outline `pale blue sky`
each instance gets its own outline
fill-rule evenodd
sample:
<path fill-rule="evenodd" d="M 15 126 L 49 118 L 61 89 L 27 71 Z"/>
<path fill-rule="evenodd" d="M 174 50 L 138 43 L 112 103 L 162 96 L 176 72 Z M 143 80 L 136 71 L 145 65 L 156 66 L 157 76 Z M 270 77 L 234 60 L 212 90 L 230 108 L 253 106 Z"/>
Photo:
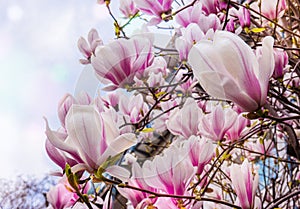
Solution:
<path fill-rule="evenodd" d="M 78 79 L 83 68 L 77 60 L 81 57 L 77 47 L 77 41 L 80 36 L 86 37 L 89 29 L 95 27 L 106 43 L 113 36 L 112 21 L 103 5 L 96 4 L 96 0 L 66 0 L 62 1 L 54 0 L 24 0 L 20 1 L 0 0 L 0 97 L 0 129 L 1 133 L 0 142 L 0 163 L 1 167 L 0 178 L 14 176 L 19 173 L 38 174 L 49 172 L 53 165 L 46 155 L 44 147 L 45 137 L 43 116 L 47 117 L 52 128 L 59 128 L 56 110 L 58 102 L 66 92 L 73 93 Z"/>

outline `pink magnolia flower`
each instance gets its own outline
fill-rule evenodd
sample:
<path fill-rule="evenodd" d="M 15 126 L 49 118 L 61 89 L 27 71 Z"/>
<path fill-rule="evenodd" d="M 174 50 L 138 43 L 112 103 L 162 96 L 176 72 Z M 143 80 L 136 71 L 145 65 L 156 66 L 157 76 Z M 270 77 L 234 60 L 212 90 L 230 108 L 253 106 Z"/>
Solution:
<path fill-rule="evenodd" d="M 193 165 L 193 166 L 197 167 L 197 171 L 196 174 L 199 175 L 203 172 L 205 165 L 210 162 L 210 161 L 214 155 L 214 151 L 215 147 L 212 143 L 211 140 L 207 140 L 198 136 L 192 136 L 186 141 L 184 141 L 184 144 L 185 148 L 189 154 L 190 159 Z"/>
<path fill-rule="evenodd" d="M 221 0 L 203 0 L 201 1 L 203 5 L 203 10 L 207 15 L 209 14 L 213 14 L 211 13 L 217 14 L 219 10 L 218 7 L 219 9 L 219 3 L 220 5 L 219 1 Z"/>
<path fill-rule="evenodd" d="M 154 56 L 152 50 L 152 44 L 150 40 L 146 38 L 140 36 L 136 36 L 128 40 L 122 39 L 116 40 L 112 42 L 105 46 L 100 46 L 96 48 L 95 56 L 92 56 L 91 61 L 93 67 L 97 75 L 101 82 L 106 83 L 112 82 L 114 89 L 119 87 L 123 88 L 133 83 L 134 79 L 134 76 L 138 76 L 142 75 L 145 69 L 152 64 Z"/>
<path fill-rule="evenodd" d="M 217 15 L 213 14 L 211 14 L 205 15 L 202 10 L 202 5 L 200 2 L 196 2 L 193 6 L 186 9 L 176 15 L 176 20 L 181 26 L 186 27 L 190 24 L 192 23 L 196 23 L 205 35 L 209 29 L 213 29 L 214 31 L 218 29 L 220 29 L 220 20 Z"/>
<path fill-rule="evenodd" d="M 251 24 L 250 13 L 251 12 L 247 9 L 243 7 L 242 7 L 240 8 L 238 9 L 240 10 L 232 10 L 233 12 L 238 18 L 240 25 L 243 29 L 245 28 L 249 28 Z"/>
<path fill-rule="evenodd" d="M 182 36 L 180 37 L 178 37 L 175 42 L 175 47 L 179 54 L 179 57 L 180 61 L 186 61 L 190 50 L 192 48 L 193 44 L 191 43 Z"/>
<path fill-rule="evenodd" d="M 165 59 L 162 57 L 155 57 L 152 64 L 148 67 L 145 70 L 141 79 L 139 79 L 136 77 L 134 78 L 135 84 L 135 86 L 140 87 L 154 87 L 156 88 L 158 86 L 166 85 L 166 83 L 165 78 L 169 75 L 169 71 L 167 67 L 167 63 Z M 157 91 L 162 91 L 162 88 L 158 88 Z M 151 96 L 146 96 L 150 99 L 151 97 L 153 98 L 152 94 Z M 151 102 L 153 105 L 154 100 L 148 102 Z M 145 80 L 147 80 L 146 82 L 145 84 Z M 154 92 L 157 93 L 159 92 Z"/>
<path fill-rule="evenodd" d="M 71 187 L 68 183 L 66 176 L 64 176 L 59 182 L 58 184 L 51 188 L 47 194 L 47 200 L 52 207 L 52 209 L 64 209 L 71 206 L 75 203 L 78 198 L 77 194 L 76 193 L 72 191 Z"/>
<path fill-rule="evenodd" d="M 149 87 L 156 87 L 165 85 L 166 83 L 165 78 L 164 80 L 163 75 L 160 71 L 159 73 L 150 73 L 150 74 L 147 80 L 147 83 Z M 162 91 L 162 89 L 158 89 L 155 93 L 163 92 Z"/>
<path fill-rule="evenodd" d="M 271 154 L 272 151 L 274 147 L 274 144 L 272 140 L 266 140 L 268 139 L 262 140 L 257 139 L 255 142 L 248 142 L 246 145 L 247 148 L 253 151 L 263 154 Z M 259 154 L 251 153 L 250 155 L 251 159 L 253 157 L 259 156 Z"/>
<path fill-rule="evenodd" d="M 62 126 L 65 127 L 65 119 L 68 112 L 72 105 L 75 104 L 88 105 L 92 103 L 92 98 L 85 92 L 81 92 L 75 99 L 71 94 L 67 94 L 63 97 L 59 103 L 58 108 L 58 116 L 60 120 Z"/>
<path fill-rule="evenodd" d="M 175 90 L 183 94 L 189 96 L 187 95 L 192 95 L 193 90 L 195 86 L 199 82 L 194 78 L 189 78 L 188 80 L 182 83 L 178 86 L 177 86 Z M 181 81 L 186 80 L 187 71 L 181 70 L 176 74 L 175 80 L 178 82 L 183 82 Z M 198 106 L 199 106 L 201 110 L 201 108 L 198 102 Z"/>
<path fill-rule="evenodd" d="M 204 33 L 196 23 L 191 23 L 183 30 L 182 31 L 182 36 L 176 39 L 175 43 L 175 47 L 179 53 L 179 57 L 181 61 L 186 61 L 188 56 L 188 54 L 193 45 L 205 37 L 205 35 Z"/>
<path fill-rule="evenodd" d="M 79 105 L 72 105 L 66 117 L 66 129 L 67 137 L 63 136 L 63 137 L 57 132 L 50 129 L 46 119 L 46 134 L 51 144 L 57 148 L 70 154 L 78 162 L 82 162 L 84 168 L 90 172 L 97 170 L 100 165 L 106 161 L 109 156 L 114 156 L 135 144 L 134 139 L 135 137 L 132 133 L 120 135 L 116 125 L 109 114 L 101 113 L 101 114 L 96 110 L 95 106 Z"/>
<path fill-rule="evenodd" d="M 161 108 L 161 110 L 154 110 L 153 113 L 153 117 L 157 117 L 159 115 L 161 116 L 154 120 L 153 126 L 156 132 L 160 132 L 160 133 L 164 132 L 167 128 L 166 122 L 167 122 L 170 116 L 174 110 L 169 111 L 171 109 L 178 105 L 179 105 L 180 102 L 178 98 L 175 99 L 166 101 L 160 104 Z M 161 113 L 166 112 L 163 114 Z"/>
<path fill-rule="evenodd" d="M 134 0 L 138 9 L 145 14 L 150 15 L 156 16 L 156 18 L 161 20 L 163 19 L 163 15 L 170 14 L 172 9 L 171 6 L 173 2 L 173 0 L 154 0 L 156 1 L 150 0 Z"/>
<path fill-rule="evenodd" d="M 281 17 L 282 17 L 287 6 L 286 4 L 286 0 L 281 0 L 277 1 L 271 0 L 262 0 L 260 1 L 261 7 L 261 13 L 267 17 L 272 20 L 276 20 Z M 278 6 L 277 4 L 278 1 Z"/>
<path fill-rule="evenodd" d="M 88 35 L 88 44 L 87 41 L 82 37 L 80 37 L 78 41 L 78 46 L 79 50 L 83 55 L 86 58 L 84 59 L 80 59 L 81 64 L 88 64 L 90 63 L 90 59 L 93 54 L 94 53 L 97 46 L 102 45 L 103 45 L 103 43 L 99 36 L 97 31 L 95 29 L 91 29 Z"/>
<path fill-rule="evenodd" d="M 125 17 L 130 18 L 136 14 L 139 10 L 137 9 L 135 5 L 134 0 L 120 0 L 120 4 L 119 9 L 124 15 Z"/>
<path fill-rule="evenodd" d="M 251 168 L 251 162 L 250 164 L 246 158 L 242 164 L 242 165 L 233 164 L 230 169 L 230 175 L 234 189 L 237 195 L 239 201 L 238 201 L 242 209 L 253 209 L 255 197 L 255 195 L 258 185 L 259 175 L 257 174 L 254 175 Z"/>
<path fill-rule="evenodd" d="M 121 96 L 125 93 L 121 91 L 110 91 L 112 92 L 108 92 L 102 96 L 102 95 L 95 98 L 94 104 L 98 107 L 100 113 L 106 110 L 106 108 L 109 109 L 113 108 L 114 110 L 118 110 L 118 106 Z M 102 104 L 102 109 L 101 107 Z"/>
<path fill-rule="evenodd" d="M 163 77 L 167 77 L 169 74 L 170 73 L 167 67 L 167 63 L 165 59 L 162 57 L 155 57 L 152 64 L 148 67 L 145 69 L 143 77 L 147 77 L 152 73 L 156 73 L 154 74 L 161 73 L 162 73 Z"/>
<path fill-rule="evenodd" d="M 226 140 L 233 141 L 238 140 L 243 134 L 243 132 L 245 128 L 249 123 L 249 120 L 246 118 L 241 114 L 239 114 L 236 119 L 236 120 L 232 126 L 227 130 L 225 136 L 226 134 Z"/>
<path fill-rule="evenodd" d="M 217 15 L 213 14 L 209 14 L 208 16 L 202 15 L 201 14 L 197 23 L 201 29 L 205 34 L 211 29 L 214 31 L 221 29 L 221 25 L 220 20 Z"/>
<path fill-rule="evenodd" d="M 233 110 L 229 108 L 222 109 L 224 108 L 220 105 L 216 105 L 218 106 L 212 107 L 211 112 L 203 116 L 199 124 L 199 134 L 211 139 L 215 141 L 219 141 L 223 139 L 225 135 L 226 132 L 231 128 L 235 121 L 237 117 L 237 113 Z"/>
<path fill-rule="evenodd" d="M 67 153 L 62 151 L 58 149 L 54 146 L 53 146 L 49 140 L 50 139 L 46 139 L 46 145 L 45 143 L 46 151 L 51 160 L 55 163 L 64 170 L 67 163 L 71 166 L 73 166 L 81 162 L 78 162 L 71 157 L 67 155 Z M 67 136 L 66 133 L 65 135 Z"/>
<path fill-rule="evenodd" d="M 230 32 L 235 33 L 236 29 L 235 27 L 235 23 L 233 18 L 230 18 L 227 23 L 226 26 L 226 30 Z"/>
<path fill-rule="evenodd" d="M 151 205 L 156 202 L 156 198 L 149 198 L 149 193 L 131 189 L 123 188 L 117 187 L 119 188 L 117 188 L 121 195 L 122 195 L 130 201 L 134 208 L 136 208 L 139 204 L 139 206 L 146 205 Z M 142 169 L 138 163 L 134 162 L 132 165 L 132 175 L 128 181 L 127 180 L 128 185 L 132 186 L 149 191 L 154 191 L 157 190 L 153 188 L 146 184 L 146 183 L 143 177 L 143 173 Z M 143 208 L 145 207 L 141 207 L 139 208 Z"/>
<path fill-rule="evenodd" d="M 168 129 L 172 134 L 176 135 L 180 135 L 186 138 L 188 138 L 192 135 L 197 135 L 198 131 L 198 125 L 201 119 L 203 114 L 201 109 L 198 106 L 194 99 L 190 98 L 188 98 L 185 103 L 181 109 L 178 108 L 172 112 L 166 124 Z"/>
<path fill-rule="evenodd" d="M 191 180 L 195 175 L 195 171 L 186 151 L 186 150 L 181 147 L 173 145 L 164 151 L 163 155 L 154 156 L 156 157 L 151 161 L 145 161 L 142 168 L 143 172 L 143 176 L 146 183 L 150 186 L 158 189 L 169 194 L 180 195 L 184 195 L 187 191 L 187 189 Z"/>
<path fill-rule="evenodd" d="M 85 204 L 78 201 L 79 196 L 75 193 L 77 192 L 72 188 L 68 182 L 67 177 L 64 175 L 60 181 L 59 180 L 58 184 L 51 188 L 49 192 L 47 194 L 47 199 L 50 204 L 47 208 L 48 209 L 88 209 L 89 207 Z M 94 186 L 92 189 L 92 185 L 90 181 L 89 183 L 86 184 L 84 188 L 80 188 L 83 194 L 87 194 L 90 200 L 98 204 L 103 205 L 103 201 L 100 197 L 96 197 L 93 195 L 89 195 L 89 191 L 90 189 L 94 190 Z M 92 204 L 91 204 L 93 209 L 97 209 L 96 205 Z M 81 187 L 80 184 L 79 187 Z"/>
<path fill-rule="evenodd" d="M 274 68 L 273 43 L 274 41 L 272 37 L 264 37 L 262 44 L 262 55 L 257 57 L 252 50 L 241 38 L 234 34 L 226 31 L 216 31 L 213 41 L 203 40 L 194 45 L 189 54 L 188 61 L 191 64 L 194 75 L 200 83 L 200 84 L 211 96 L 223 99 L 227 99 L 232 101 L 245 111 L 254 111 L 265 104 L 268 90 L 268 85 L 269 79 L 273 72 Z"/>
<path fill-rule="evenodd" d="M 275 61 L 274 72 L 272 76 L 276 79 L 279 78 L 283 78 L 285 71 L 287 67 L 289 58 L 288 55 L 285 50 L 280 49 L 276 49 L 275 47 L 274 52 L 274 57 Z"/>
<path fill-rule="evenodd" d="M 136 95 L 131 95 L 130 97 L 127 95 L 123 95 L 120 97 L 119 106 L 119 110 L 123 117 L 124 117 L 123 122 L 124 120 L 124 119 L 128 122 L 135 123 L 139 121 L 143 116 L 144 113 L 145 115 L 148 111 L 148 108 L 146 104 L 143 99 L 143 96 L 140 94 Z"/>
<path fill-rule="evenodd" d="M 185 9 L 176 15 L 175 18 L 176 22 L 181 25 L 181 26 L 186 27 L 191 23 L 197 23 L 199 19 L 199 16 L 203 13 L 202 10 L 202 4 L 198 1 L 192 6 Z"/>

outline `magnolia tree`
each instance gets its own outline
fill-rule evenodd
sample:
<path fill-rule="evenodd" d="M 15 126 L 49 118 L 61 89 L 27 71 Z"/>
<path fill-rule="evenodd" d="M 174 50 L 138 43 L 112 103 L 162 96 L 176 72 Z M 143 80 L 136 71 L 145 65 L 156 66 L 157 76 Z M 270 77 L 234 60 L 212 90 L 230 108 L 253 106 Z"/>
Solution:
<path fill-rule="evenodd" d="M 97 0 L 100 5 L 107 8 L 114 22 L 115 36 L 110 42 L 104 43 L 96 29 L 90 29 L 87 39 L 81 37 L 77 44 L 82 55 L 81 64 L 91 66 L 100 85 L 95 94 L 91 95 L 83 91 L 75 95 L 66 94 L 59 104 L 58 111 L 61 127 L 57 130 L 50 129 L 46 119 L 46 149 L 49 156 L 61 169 L 57 174 L 61 179 L 47 194 L 49 208 L 59 209 L 68 208 L 135 208 L 155 209 L 240 208 L 244 209 L 267 208 L 299 208 L 300 184 L 300 148 L 299 144 L 300 130 L 300 80 L 300 0 L 250 0 L 246 1 L 230 0 L 118 0 L 121 18 L 112 13 L 110 1 Z M 86 77 L 83 81 L 88 85 L 90 80 Z M 138 29 L 133 33 L 130 25 Z"/>

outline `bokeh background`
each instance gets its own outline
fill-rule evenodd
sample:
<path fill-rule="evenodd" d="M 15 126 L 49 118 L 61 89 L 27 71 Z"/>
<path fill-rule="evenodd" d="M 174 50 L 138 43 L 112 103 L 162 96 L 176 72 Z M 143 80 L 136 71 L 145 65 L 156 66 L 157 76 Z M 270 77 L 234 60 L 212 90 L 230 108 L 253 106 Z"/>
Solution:
<path fill-rule="evenodd" d="M 23 1 L 0 0 L 0 128 L 0 178 L 11 178 L 20 174 L 43 175 L 58 168 L 48 159 L 44 148 L 45 138 L 45 125 L 43 116 L 48 117 L 51 129 L 57 129 L 59 125 L 56 111 L 58 103 L 65 93 L 74 93 L 77 82 L 84 67 L 78 61 L 81 56 L 77 48 L 77 41 L 80 36 L 87 37 L 88 31 L 92 28 L 96 28 L 105 43 L 114 36 L 111 19 L 105 7 L 96 3 L 96 0 L 21 0 Z"/>

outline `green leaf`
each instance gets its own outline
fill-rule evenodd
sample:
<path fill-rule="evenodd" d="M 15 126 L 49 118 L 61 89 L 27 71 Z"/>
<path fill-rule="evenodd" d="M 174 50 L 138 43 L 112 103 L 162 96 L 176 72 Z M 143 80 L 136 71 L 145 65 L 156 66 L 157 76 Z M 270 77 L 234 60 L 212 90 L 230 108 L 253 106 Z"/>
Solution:
<path fill-rule="evenodd" d="M 69 183 L 72 188 L 76 191 L 79 192 L 79 190 L 77 180 L 77 176 L 73 174 L 73 173 L 69 164 L 66 164 L 65 168 L 65 172 Z"/>
<path fill-rule="evenodd" d="M 96 174 L 95 172 L 95 178 L 96 176 L 97 180 L 101 180 L 103 176 L 102 175 L 108 167 L 116 164 L 120 159 L 120 158 L 123 154 L 122 152 L 114 156 L 113 157 L 109 156 L 106 161 L 101 164 L 97 170 Z"/>

